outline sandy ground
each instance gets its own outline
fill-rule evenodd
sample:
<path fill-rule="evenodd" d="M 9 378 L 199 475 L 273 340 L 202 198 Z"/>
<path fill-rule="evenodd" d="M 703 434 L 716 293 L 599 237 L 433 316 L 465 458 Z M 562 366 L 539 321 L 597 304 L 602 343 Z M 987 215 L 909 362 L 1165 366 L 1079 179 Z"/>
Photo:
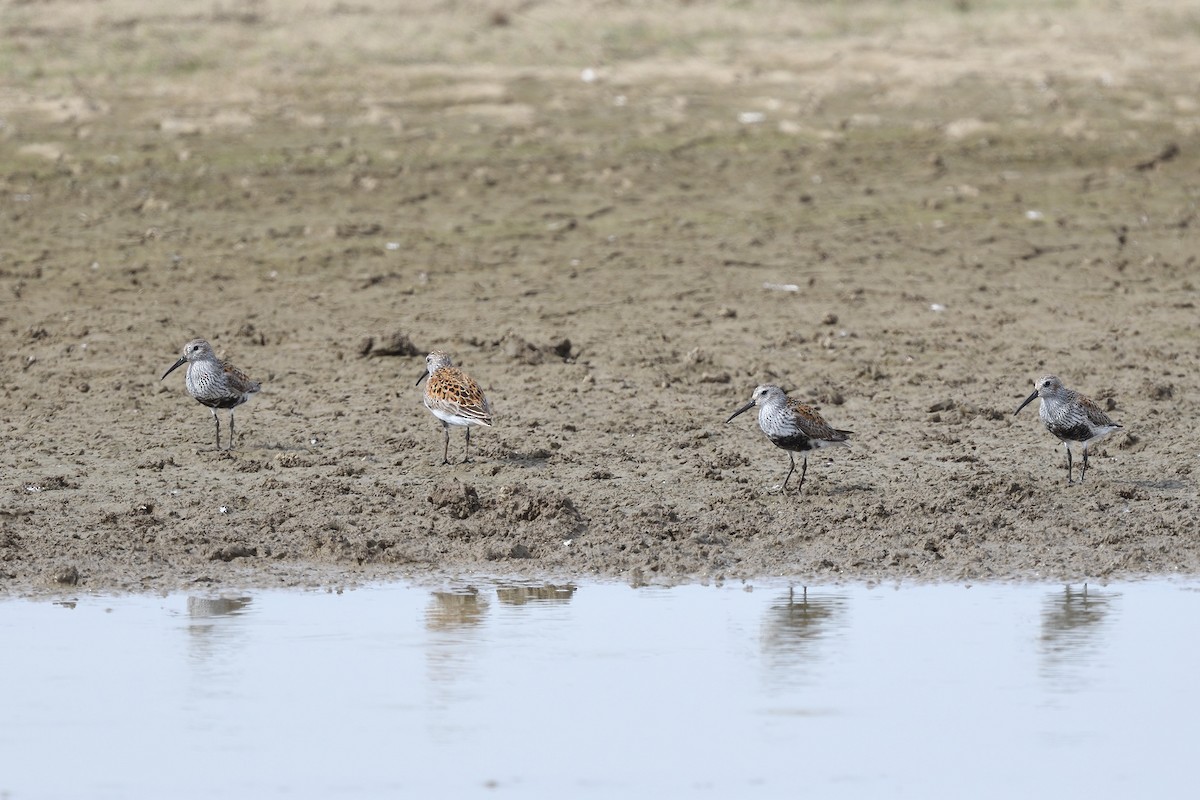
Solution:
<path fill-rule="evenodd" d="M 788 576 L 812 584 L 851 580 L 1107 579 L 1200 571 L 1195 464 L 1200 335 L 1197 329 L 1200 9 L 1195 3 L 702 2 L 329 2 L 254 2 L 169 6 L 151 0 L 49 1 L 0 5 L 0 210 L 0 387 L 0 592 L 158 591 L 198 586 L 340 585 L 387 578 L 484 572 L 661 582 Z M 723 424 L 759 383 L 778 383 L 854 435 L 853 446 L 811 457 L 803 494 L 775 492 L 789 465 L 747 414 Z M 487 389 L 498 422 L 472 436 L 474 463 L 441 465 L 442 433 L 413 386 L 429 349 L 444 348 Z M 1045 372 L 1097 399 L 1125 429 L 1094 449 L 1086 484 L 1066 485 L 1063 449 L 1019 403 Z M 238 449 L 217 452 L 210 413 L 185 394 L 182 370 L 159 382 L 186 340 L 200 335 L 265 388 L 237 413 Z"/>

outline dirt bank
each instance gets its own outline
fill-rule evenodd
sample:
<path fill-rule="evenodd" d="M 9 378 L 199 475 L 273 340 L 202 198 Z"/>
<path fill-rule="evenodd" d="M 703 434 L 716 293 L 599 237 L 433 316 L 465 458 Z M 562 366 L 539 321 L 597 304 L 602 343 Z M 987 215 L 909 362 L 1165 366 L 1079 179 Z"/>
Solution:
<path fill-rule="evenodd" d="M 933 2 L 840 4 L 744 3 L 418 4 L 313 2 L 301 16 L 279 1 L 168 11 L 149 1 L 15 4 L 1 10 L 0 49 L 11 68 L 0 91 L 0 164 L 6 237 L 0 245 L 0 426 L 0 591 L 155 591 L 190 586 L 328 584 L 441 572 L 543 573 L 661 581 L 789 575 L 811 583 L 864 579 L 1108 578 L 1200 571 L 1194 436 L 1200 353 L 1195 235 L 1200 116 L 1193 8 L 1085 3 L 1048 12 L 1032 1 L 996 10 Z M 747 414 L 723 424 L 758 383 L 779 383 L 855 435 L 852 447 L 811 458 L 803 495 L 773 493 L 788 465 Z M 1065 485 L 1062 449 L 1029 409 L 1012 416 L 1038 376 L 1050 372 L 1104 404 L 1125 429 L 1094 450 L 1086 485 Z M 498 424 L 471 437 L 474 463 L 441 466 L 442 433 L 413 385 L 431 348 L 446 348 L 488 391 Z M 237 415 L 239 448 L 215 452 L 209 412 L 184 394 L 182 370 L 159 382 L 185 341 L 200 335 L 264 387 Z"/>

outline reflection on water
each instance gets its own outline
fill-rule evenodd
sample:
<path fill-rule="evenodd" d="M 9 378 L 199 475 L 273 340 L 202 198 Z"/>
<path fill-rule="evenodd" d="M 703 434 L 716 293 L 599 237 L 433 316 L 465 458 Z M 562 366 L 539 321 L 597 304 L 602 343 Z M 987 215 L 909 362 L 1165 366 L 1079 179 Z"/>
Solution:
<path fill-rule="evenodd" d="M 570 584 L 562 586 L 548 584 L 541 586 L 499 586 L 496 590 L 497 597 L 500 603 L 515 606 L 533 602 L 566 603 L 570 601 L 576 591 L 576 587 Z"/>
<path fill-rule="evenodd" d="M 485 620 L 489 610 L 488 592 L 471 585 L 455 590 L 430 592 L 431 601 L 426 612 L 426 626 L 431 631 L 454 631 L 482 624 Z M 575 585 L 499 585 L 492 589 L 498 602 L 505 606 L 522 606 L 528 604 L 564 604 L 570 601 L 576 590 Z"/>
<path fill-rule="evenodd" d="M 228 616 L 241 613 L 248 608 L 252 601 L 251 597 L 217 597 L 213 598 L 199 597 L 187 597 L 187 612 L 190 617 L 198 618 Z"/>
<path fill-rule="evenodd" d="M 972 796 L 1188 796 L 1199 699 L 1194 689 L 1200 642 L 1179 630 L 1200 613 L 1200 592 L 1164 582 L 1104 587 L 960 586 L 795 588 L 583 586 L 479 581 L 439 590 L 393 585 L 332 594 L 278 591 L 227 597 L 83 598 L 62 607 L 27 601 L 0 602 L 0 685 L 7 686 L 0 729 L 0 798 L 154 798 L 242 797 L 494 797 L 498 791 L 533 797 L 791 796 L 799 784 L 813 797 L 954 797 L 970 786 Z M 71 770 L 61 769 L 65 723 L 74 742 Z"/>
<path fill-rule="evenodd" d="M 488 615 L 490 604 L 485 593 L 473 585 L 456 590 L 431 592 L 425 614 L 425 627 L 429 635 L 425 651 L 426 668 L 432 701 L 437 707 L 446 709 L 472 701 L 476 696 L 471 690 L 471 683 L 479 668 L 483 627 Z M 450 741 L 461 733 L 460 727 L 447 719 L 435 721 L 430 732 L 437 741 Z"/>
<path fill-rule="evenodd" d="M 188 597 L 186 605 L 189 621 L 186 629 L 189 635 L 190 651 L 191 658 L 196 661 L 208 661 L 230 642 L 236 640 L 244 635 L 238 625 L 230 621 L 246 611 L 253 601 L 250 597 Z"/>
<path fill-rule="evenodd" d="M 453 631 L 478 625 L 483 622 L 488 610 L 488 600 L 476 587 L 469 586 L 457 591 L 436 591 L 431 593 L 431 601 L 426 612 L 426 626 L 431 631 Z"/>
<path fill-rule="evenodd" d="M 186 599 L 188 656 L 193 665 L 191 676 L 195 681 L 200 695 L 208 701 L 216 694 L 231 691 L 225 679 L 234 671 L 233 665 L 237 652 L 250 640 L 250 634 L 239 619 L 253 603 L 250 596 L 232 597 L 199 597 L 191 596 Z"/>
<path fill-rule="evenodd" d="M 1042 675 L 1060 691 L 1070 691 L 1080 689 L 1090 668 L 1103 652 L 1106 624 L 1113 610 L 1114 601 L 1120 597 L 1120 593 L 1099 593 L 1084 583 L 1080 589 L 1067 585 L 1062 590 L 1049 593 L 1043 600 L 1039 647 Z"/>
<path fill-rule="evenodd" d="M 473 697 L 479 677 L 479 667 L 486 645 L 486 628 L 492 608 L 489 597 L 493 592 L 500 607 L 522 609 L 543 606 L 560 606 L 569 603 L 576 591 L 575 585 L 529 585 L 508 584 L 482 589 L 472 585 L 452 590 L 430 592 L 425 614 L 425 628 L 429 635 L 426 651 L 426 662 L 432 695 L 440 706 L 449 707 Z M 452 737 L 460 728 L 447 722 L 433 726 L 434 736 L 444 734 Z"/>
<path fill-rule="evenodd" d="M 761 644 L 764 655 L 764 665 L 772 679 L 783 681 L 804 681 L 820 657 L 820 645 L 823 640 L 843 627 L 848 601 L 844 595 L 821 593 L 810 594 L 806 586 L 797 593 L 793 586 L 788 591 L 765 610 L 762 628 Z"/>

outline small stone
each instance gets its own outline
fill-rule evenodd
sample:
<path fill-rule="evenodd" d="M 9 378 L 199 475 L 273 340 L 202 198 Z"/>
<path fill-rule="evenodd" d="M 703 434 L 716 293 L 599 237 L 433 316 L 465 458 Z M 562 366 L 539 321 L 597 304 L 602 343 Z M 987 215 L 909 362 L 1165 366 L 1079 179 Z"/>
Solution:
<path fill-rule="evenodd" d="M 66 586 L 68 585 L 73 586 L 78 584 L 80 579 L 78 568 L 72 565 L 59 570 L 51 576 L 51 582 L 57 584 Z"/>

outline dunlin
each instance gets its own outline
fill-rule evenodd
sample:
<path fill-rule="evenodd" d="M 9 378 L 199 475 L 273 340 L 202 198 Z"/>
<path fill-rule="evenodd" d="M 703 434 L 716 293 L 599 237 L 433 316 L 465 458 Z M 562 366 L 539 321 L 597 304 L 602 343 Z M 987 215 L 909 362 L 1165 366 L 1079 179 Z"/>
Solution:
<path fill-rule="evenodd" d="M 1067 455 L 1068 484 L 1072 479 L 1072 455 L 1069 442 L 1082 442 L 1083 463 L 1080 475 L 1081 484 L 1088 465 L 1088 446 L 1092 442 L 1100 439 L 1123 427 L 1112 421 L 1095 402 L 1075 391 L 1065 388 L 1058 377 L 1049 375 L 1038 380 L 1033 391 L 1014 412 L 1014 416 L 1037 397 L 1041 400 L 1039 415 L 1047 430 L 1063 442 Z"/>
<path fill-rule="evenodd" d="M 228 409 L 230 413 L 229 449 L 234 448 L 234 409 L 249 400 L 251 396 L 260 390 L 260 384 L 230 364 L 217 358 L 208 342 L 202 339 L 194 339 L 186 344 L 179 359 L 163 374 L 161 380 L 183 364 L 187 364 L 185 383 L 188 394 L 211 410 L 216 426 L 216 447 L 220 450 L 220 427 L 217 409 Z"/>
<path fill-rule="evenodd" d="M 834 429 L 812 408 L 788 397 L 782 388 L 774 385 L 760 385 L 755 389 L 749 402 L 737 410 L 726 420 L 726 424 L 739 415 L 755 406 L 759 407 L 758 422 L 761 429 L 773 444 L 789 452 L 790 467 L 780 491 L 785 491 L 787 483 L 794 471 L 794 452 L 801 452 L 803 461 L 801 477 L 797 492 L 801 491 L 807 467 L 807 452 L 816 448 L 847 445 L 851 431 Z"/>
<path fill-rule="evenodd" d="M 442 422 L 445 438 L 443 463 L 448 465 L 449 427 L 453 425 L 466 427 L 466 446 L 463 463 L 469 462 L 470 427 L 479 425 L 489 427 L 492 423 L 492 412 L 491 405 L 477 382 L 460 369 L 453 366 L 451 359 L 445 352 L 435 350 L 427 355 L 426 370 L 417 381 L 417 386 L 428 376 L 424 392 L 424 404 L 434 416 Z"/>

